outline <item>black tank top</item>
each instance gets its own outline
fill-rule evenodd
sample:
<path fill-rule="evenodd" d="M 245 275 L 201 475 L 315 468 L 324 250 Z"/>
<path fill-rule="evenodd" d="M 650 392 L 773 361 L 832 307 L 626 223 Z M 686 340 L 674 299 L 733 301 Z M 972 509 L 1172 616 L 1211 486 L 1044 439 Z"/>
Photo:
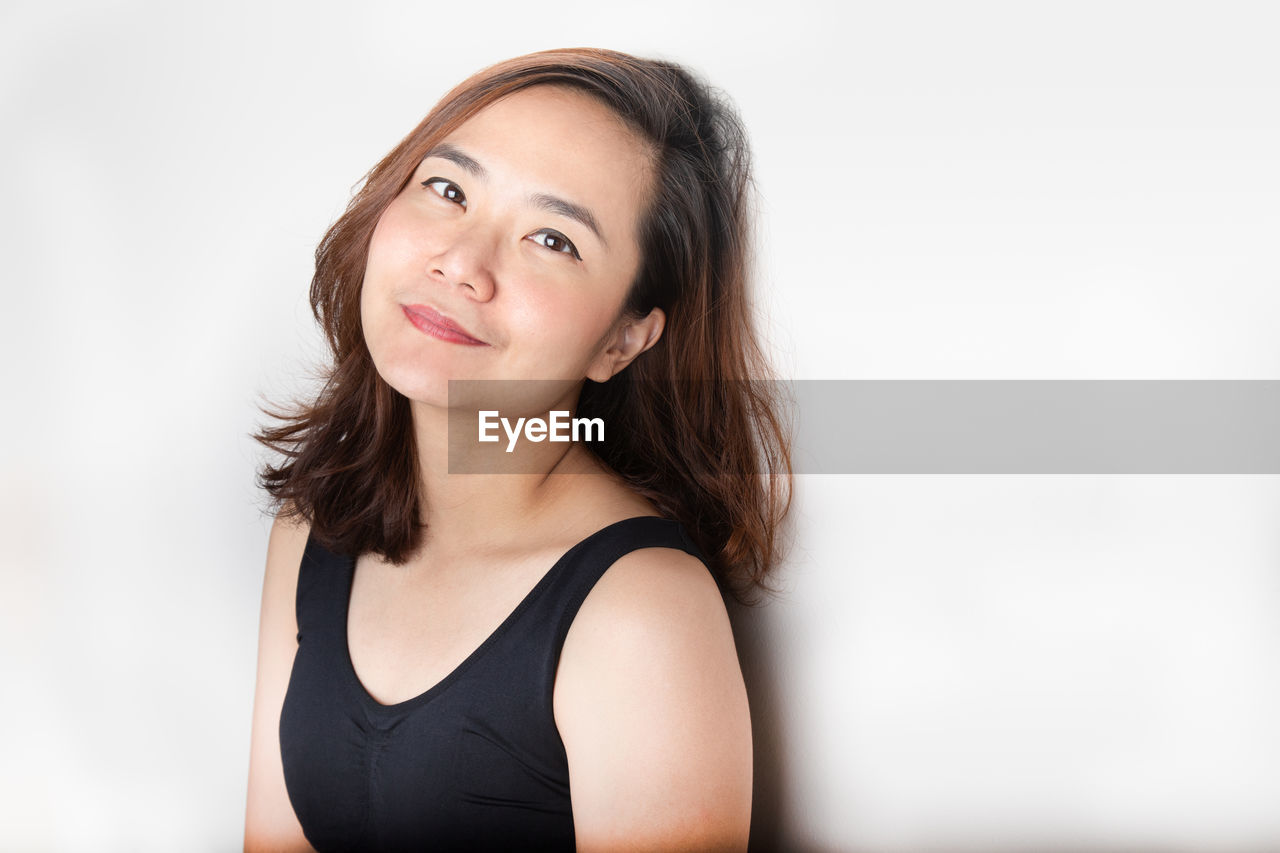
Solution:
<path fill-rule="evenodd" d="M 555 674 L 565 636 L 583 600 L 600 577 L 620 556 L 644 547 L 675 548 L 705 560 L 677 522 L 655 517 L 636 517 L 614 523 L 584 539 L 559 559 L 499 627 L 449 675 L 421 695 L 394 705 L 380 705 L 357 679 L 347 648 L 347 613 L 356 559 L 331 553 L 310 536 L 301 562 L 297 586 L 298 647 L 279 723 L 282 760 L 288 794 L 306 837 L 318 851 L 481 850 L 574 850 L 575 841 L 566 753 L 555 724 L 552 703 Z"/>

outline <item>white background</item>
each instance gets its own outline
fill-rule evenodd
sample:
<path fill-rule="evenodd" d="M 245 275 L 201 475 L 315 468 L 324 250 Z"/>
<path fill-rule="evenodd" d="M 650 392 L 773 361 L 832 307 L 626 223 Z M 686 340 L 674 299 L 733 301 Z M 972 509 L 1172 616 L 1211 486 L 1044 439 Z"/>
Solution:
<path fill-rule="evenodd" d="M 700 71 L 737 101 L 754 143 L 763 214 L 762 300 L 782 374 L 798 378 L 1280 378 L 1280 14 L 1271 3 L 882 3 L 853 5 L 692 3 L 10 3 L 0 11 L 0 244 L 4 304 L 0 628 L 0 847 L 17 850 L 233 850 L 240 846 L 260 583 L 268 523 L 254 487 L 256 400 L 299 392 L 320 344 L 305 303 L 313 248 L 357 181 L 454 83 L 488 63 L 537 49 L 588 44 L 678 60 Z M 757 725 L 757 843 L 797 850 L 994 849 L 1009 845 L 1237 850 L 1280 847 L 1280 487 L 1275 477 L 804 477 L 783 599 L 735 617 Z"/>

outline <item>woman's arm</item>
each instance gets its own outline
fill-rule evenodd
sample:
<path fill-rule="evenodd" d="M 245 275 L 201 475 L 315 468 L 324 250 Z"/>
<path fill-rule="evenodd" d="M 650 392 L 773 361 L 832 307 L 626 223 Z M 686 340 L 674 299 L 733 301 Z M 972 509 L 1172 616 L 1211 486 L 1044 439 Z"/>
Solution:
<path fill-rule="evenodd" d="M 632 552 L 613 565 L 588 595 L 566 638 L 555 687 L 555 714 L 568 757 L 576 838 L 579 852 L 637 850 L 746 851 L 749 831 L 752 788 L 751 726 L 746 692 L 725 606 L 715 582 L 700 561 L 674 549 L 652 548 Z"/>
<path fill-rule="evenodd" d="M 309 530 L 308 526 L 277 517 L 270 534 L 261 609 L 257 677 L 253 715 L 244 847 L 246 853 L 258 853 L 313 850 L 304 836 L 287 794 L 284 781 L 279 740 L 280 715 L 297 647 L 295 598 L 298 573 Z"/>

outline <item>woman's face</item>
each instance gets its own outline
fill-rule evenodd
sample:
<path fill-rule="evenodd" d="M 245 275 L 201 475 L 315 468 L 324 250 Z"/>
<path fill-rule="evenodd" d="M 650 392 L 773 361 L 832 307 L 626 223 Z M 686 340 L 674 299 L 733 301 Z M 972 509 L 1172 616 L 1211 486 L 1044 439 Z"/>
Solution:
<path fill-rule="evenodd" d="M 361 298 L 364 337 L 380 376 L 408 398 L 433 405 L 448 405 L 448 379 L 607 379 L 633 348 L 651 346 L 663 327 L 660 310 L 637 326 L 627 327 L 618 316 L 640 263 L 637 229 L 652 178 L 646 146 L 605 106 L 578 91 L 538 85 L 510 95 L 478 112 L 427 154 L 404 189 L 385 210 L 372 234 Z"/>

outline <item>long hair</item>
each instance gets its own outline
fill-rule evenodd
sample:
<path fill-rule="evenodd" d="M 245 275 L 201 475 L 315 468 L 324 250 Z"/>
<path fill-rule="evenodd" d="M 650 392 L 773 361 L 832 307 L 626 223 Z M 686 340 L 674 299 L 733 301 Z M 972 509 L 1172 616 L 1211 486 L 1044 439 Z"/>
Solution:
<path fill-rule="evenodd" d="M 561 49 L 520 56 L 480 71 L 450 91 L 419 125 L 366 175 L 360 188 L 317 247 L 309 301 L 333 357 L 316 400 L 291 412 L 262 411 L 282 424 L 262 428 L 253 438 L 285 457 L 279 465 L 264 464 L 258 482 L 270 494 L 276 512 L 304 517 L 321 543 L 342 554 L 378 553 L 392 563 L 404 563 L 417 549 L 425 532 L 420 511 L 430 496 L 422 494 L 409 402 L 378 375 L 361 333 L 360 298 L 371 235 L 384 210 L 404 187 L 427 152 L 475 113 L 503 97 L 534 85 L 565 86 L 589 94 L 611 108 L 653 150 L 654 188 L 640 223 L 641 266 L 624 303 L 623 314 L 642 318 L 655 306 L 666 312 L 666 329 L 655 345 L 607 383 L 584 383 L 578 414 L 624 425 L 602 449 L 587 446 L 666 516 L 683 523 L 722 585 L 741 602 L 753 602 L 780 558 L 780 527 L 793 495 L 790 444 L 780 397 L 755 331 L 748 290 L 751 263 L 750 154 L 741 122 L 725 97 L 678 64 L 598 49 Z"/>

